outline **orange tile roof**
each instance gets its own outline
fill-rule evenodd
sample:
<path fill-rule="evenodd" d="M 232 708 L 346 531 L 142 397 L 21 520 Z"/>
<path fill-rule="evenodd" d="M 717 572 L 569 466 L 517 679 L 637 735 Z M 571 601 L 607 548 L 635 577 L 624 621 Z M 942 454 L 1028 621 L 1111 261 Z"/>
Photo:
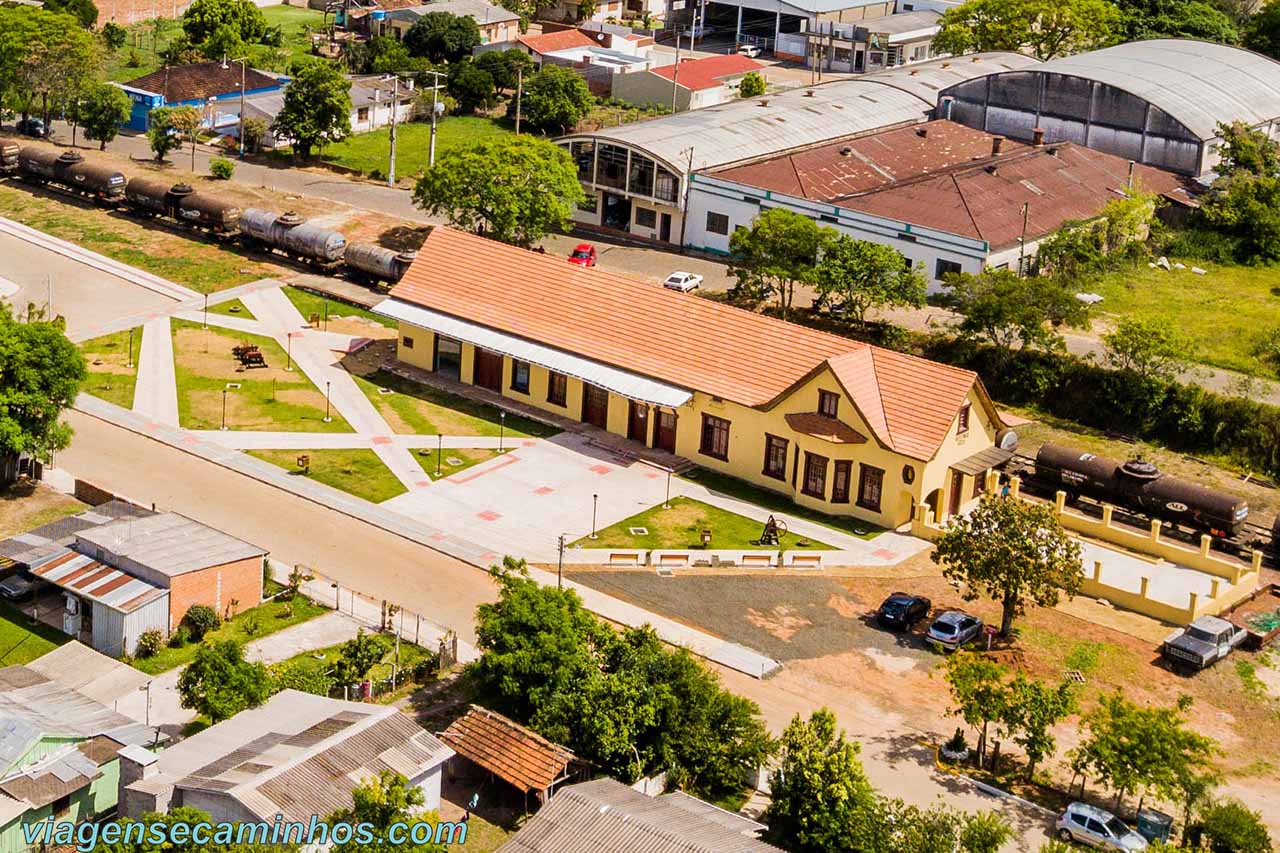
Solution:
<path fill-rule="evenodd" d="M 462 717 L 452 723 L 440 736 L 440 740 L 452 747 L 459 754 L 492 772 L 522 791 L 546 791 L 576 758 L 570 750 L 546 739 L 500 714 L 477 706 L 472 706 Z"/>
<path fill-rule="evenodd" d="M 791 413 L 786 415 L 785 419 L 790 427 L 797 432 L 837 444 L 863 444 L 868 439 L 852 427 L 840 420 L 817 413 Z"/>
<path fill-rule="evenodd" d="M 545 54 L 557 51 L 583 47 L 596 47 L 596 42 L 575 28 L 561 31 L 534 35 L 523 35 L 518 38 L 519 42 L 537 54 Z"/>
<path fill-rule="evenodd" d="M 677 65 L 673 64 L 650 69 L 653 73 L 670 80 L 674 80 L 680 87 L 691 90 L 701 90 L 713 88 L 722 85 L 724 78 L 745 74 L 765 67 L 762 63 L 740 54 L 728 54 L 681 61 L 678 65 L 679 73 L 677 77 L 676 73 Z"/>
<path fill-rule="evenodd" d="M 881 444 L 921 459 L 932 458 L 976 377 L 975 373 L 904 355 L 695 296 L 677 293 L 631 277 L 569 264 L 562 258 L 533 252 L 444 227 L 434 228 L 391 297 L 684 388 L 758 408 L 769 408 L 796 384 L 817 372 L 827 360 Z"/>

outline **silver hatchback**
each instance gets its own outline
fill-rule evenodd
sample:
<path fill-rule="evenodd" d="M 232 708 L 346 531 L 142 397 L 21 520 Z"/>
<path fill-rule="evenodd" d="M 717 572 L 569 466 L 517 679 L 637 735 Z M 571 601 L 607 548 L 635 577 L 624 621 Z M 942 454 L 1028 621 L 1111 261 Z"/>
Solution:
<path fill-rule="evenodd" d="M 1055 826 L 1057 836 L 1064 842 L 1076 842 L 1099 849 L 1113 851 L 1145 851 L 1148 847 L 1147 840 L 1127 826 L 1124 822 L 1109 812 L 1081 802 L 1074 802 L 1068 806 L 1058 819 Z"/>

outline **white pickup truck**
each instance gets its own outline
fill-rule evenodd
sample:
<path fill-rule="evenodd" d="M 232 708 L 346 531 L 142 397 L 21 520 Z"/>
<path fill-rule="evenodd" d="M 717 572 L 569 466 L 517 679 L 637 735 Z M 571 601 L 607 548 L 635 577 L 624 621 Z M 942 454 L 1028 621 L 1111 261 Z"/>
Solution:
<path fill-rule="evenodd" d="M 1201 670 L 1224 658 L 1248 636 L 1244 629 L 1218 617 L 1204 616 L 1197 619 L 1185 628 L 1170 634 L 1162 644 L 1160 652 L 1177 670 Z"/>

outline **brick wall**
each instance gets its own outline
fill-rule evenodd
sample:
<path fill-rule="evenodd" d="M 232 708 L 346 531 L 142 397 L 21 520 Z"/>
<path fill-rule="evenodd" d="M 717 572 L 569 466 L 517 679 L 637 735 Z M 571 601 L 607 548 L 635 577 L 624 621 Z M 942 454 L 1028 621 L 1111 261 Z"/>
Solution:
<path fill-rule="evenodd" d="M 195 604 L 203 604 L 215 608 L 223 618 L 230 616 L 231 599 L 237 599 L 236 612 L 241 612 L 258 604 L 262 597 L 262 557 L 254 557 L 176 576 L 170 581 L 170 629 L 176 628 L 188 609 Z"/>
<path fill-rule="evenodd" d="M 96 0 L 96 5 L 99 11 L 98 26 L 111 21 L 123 26 L 155 18 L 178 18 L 190 4 L 190 0 Z"/>

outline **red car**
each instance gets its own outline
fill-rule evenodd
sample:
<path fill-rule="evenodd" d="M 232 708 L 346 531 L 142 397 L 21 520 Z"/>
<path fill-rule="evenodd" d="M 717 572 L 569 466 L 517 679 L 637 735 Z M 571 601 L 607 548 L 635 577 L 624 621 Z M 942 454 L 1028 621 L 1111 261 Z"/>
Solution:
<path fill-rule="evenodd" d="M 568 258 L 569 263 L 584 267 L 593 267 L 596 265 L 597 255 L 595 248 L 591 244 L 583 243 L 575 247 Z"/>

